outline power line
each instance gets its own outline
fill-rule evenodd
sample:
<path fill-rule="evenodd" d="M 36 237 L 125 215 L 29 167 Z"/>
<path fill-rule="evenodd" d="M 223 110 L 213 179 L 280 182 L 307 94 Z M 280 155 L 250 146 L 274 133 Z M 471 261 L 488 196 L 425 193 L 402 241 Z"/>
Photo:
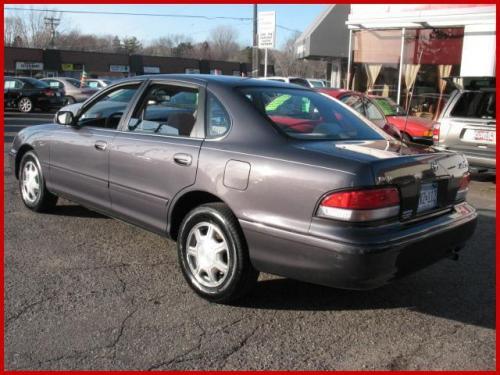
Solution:
<path fill-rule="evenodd" d="M 176 14 L 154 13 L 142 13 L 122 12 L 100 11 L 67 10 L 52 10 L 36 8 L 8 7 L 4 7 L 5 10 L 33 11 L 37 12 L 41 12 L 48 13 L 46 12 L 63 13 L 78 14 L 101 15 L 113 15 L 136 16 L 161 17 L 180 18 L 184 18 L 212 20 L 226 20 L 247 21 L 251 21 L 254 19 L 250 17 L 240 17 L 218 16 L 212 16 L 214 17 L 199 15 L 182 15 Z M 276 26 L 281 29 L 292 32 L 302 32 L 299 30 L 294 29 L 281 25 L 277 24 Z"/>

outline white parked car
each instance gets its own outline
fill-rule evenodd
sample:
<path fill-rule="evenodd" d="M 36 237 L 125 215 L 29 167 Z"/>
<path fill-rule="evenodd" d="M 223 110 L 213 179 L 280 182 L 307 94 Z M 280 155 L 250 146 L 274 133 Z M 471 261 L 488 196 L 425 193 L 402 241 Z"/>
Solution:
<path fill-rule="evenodd" d="M 272 76 L 270 77 L 260 77 L 257 79 L 266 80 L 272 80 L 282 82 L 295 84 L 306 87 L 310 88 L 314 88 L 329 87 L 328 81 L 321 79 L 310 78 L 290 77 Z"/>

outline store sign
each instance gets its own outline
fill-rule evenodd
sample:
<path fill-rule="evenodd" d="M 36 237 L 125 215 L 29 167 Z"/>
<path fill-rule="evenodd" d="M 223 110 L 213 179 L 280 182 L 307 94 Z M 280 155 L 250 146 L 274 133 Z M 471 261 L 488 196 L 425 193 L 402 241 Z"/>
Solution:
<path fill-rule="evenodd" d="M 112 72 L 129 73 L 129 66 L 127 65 L 110 65 L 109 67 L 109 71 Z"/>
<path fill-rule="evenodd" d="M 276 16 L 274 11 L 268 11 L 264 12 L 258 12 L 258 48 L 275 48 L 276 28 Z"/>
<path fill-rule="evenodd" d="M 160 68 L 156 66 L 144 66 L 143 70 L 145 74 L 146 73 L 156 74 L 160 73 Z"/>
<path fill-rule="evenodd" d="M 43 70 L 43 63 L 39 62 L 16 62 L 16 70 L 35 70 L 39 71 Z"/>
<path fill-rule="evenodd" d="M 74 68 L 73 64 L 61 64 L 61 67 L 63 71 L 73 71 L 74 69 Z"/>

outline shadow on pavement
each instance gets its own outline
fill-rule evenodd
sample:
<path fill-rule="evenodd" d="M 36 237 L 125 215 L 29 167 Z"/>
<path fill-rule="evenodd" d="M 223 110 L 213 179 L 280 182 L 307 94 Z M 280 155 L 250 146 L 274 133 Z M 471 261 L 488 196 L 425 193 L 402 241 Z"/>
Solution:
<path fill-rule="evenodd" d="M 46 214 L 55 215 L 72 217 L 93 218 L 97 218 L 108 219 L 109 217 L 88 209 L 82 206 L 78 205 L 58 205 L 52 210 Z"/>
<path fill-rule="evenodd" d="M 473 181 L 486 182 L 491 182 L 495 184 L 496 184 L 496 176 L 495 174 L 485 173 L 473 173 L 472 172 L 471 177 Z"/>
<path fill-rule="evenodd" d="M 395 281 L 391 284 L 371 291 L 356 291 L 342 290 L 315 285 L 288 279 L 274 279 L 260 281 L 252 293 L 237 305 L 244 307 L 262 309 L 291 310 L 330 310 L 335 311 L 404 308 L 410 309 L 423 313 L 468 324 L 495 329 L 495 218 L 488 215 L 480 215 L 481 228 L 488 228 L 487 233 L 476 233 L 463 251 L 458 262 L 445 259 L 429 268 Z"/>

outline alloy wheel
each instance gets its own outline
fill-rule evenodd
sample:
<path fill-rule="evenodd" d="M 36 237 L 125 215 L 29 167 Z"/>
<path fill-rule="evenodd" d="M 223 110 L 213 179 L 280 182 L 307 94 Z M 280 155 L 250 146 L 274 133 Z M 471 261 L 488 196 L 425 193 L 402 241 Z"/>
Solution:
<path fill-rule="evenodd" d="M 22 182 L 21 189 L 23 198 L 28 204 L 32 204 L 37 201 L 39 197 L 41 192 L 40 175 L 37 167 L 33 161 L 30 160 L 25 163 L 22 173 Z"/>
<path fill-rule="evenodd" d="M 32 103 L 30 99 L 26 98 L 22 98 L 19 103 L 19 109 L 23 112 L 30 112 L 32 109 Z"/>
<path fill-rule="evenodd" d="M 231 262 L 227 239 L 220 228 L 215 224 L 208 222 L 200 222 L 191 229 L 187 237 L 186 256 L 189 269 L 195 279 L 201 284 L 207 287 L 212 288 L 220 286 L 228 276 Z"/>

